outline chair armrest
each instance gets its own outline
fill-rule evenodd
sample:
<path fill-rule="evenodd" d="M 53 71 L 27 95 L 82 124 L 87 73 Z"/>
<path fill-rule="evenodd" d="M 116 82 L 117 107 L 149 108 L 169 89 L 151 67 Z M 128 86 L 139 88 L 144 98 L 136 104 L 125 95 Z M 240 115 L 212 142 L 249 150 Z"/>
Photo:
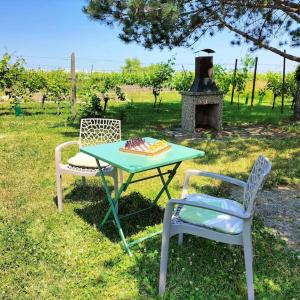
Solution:
<path fill-rule="evenodd" d="M 168 203 L 168 205 L 167 203 L 168 209 L 172 209 L 174 206 L 175 205 L 186 205 L 201 208 L 218 212 L 226 214 L 231 216 L 236 217 L 240 219 L 247 220 L 251 218 L 251 214 L 247 213 L 242 214 L 218 207 L 206 204 L 207 203 L 201 202 L 197 202 L 186 200 L 171 199 Z"/>
<path fill-rule="evenodd" d="M 189 169 L 185 172 L 185 177 L 182 191 L 181 198 L 185 198 L 187 195 L 188 186 L 190 177 L 193 176 L 202 176 L 211 178 L 227 182 L 232 184 L 237 185 L 243 188 L 247 187 L 246 186 L 246 182 L 227 176 L 211 172 L 197 170 Z"/>
<path fill-rule="evenodd" d="M 59 145 L 55 148 L 55 158 L 56 164 L 60 163 L 61 161 L 61 153 L 63 149 L 69 146 L 74 145 L 78 145 L 79 147 L 79 141 L 69 141 L 64 143 L 63 143 Z"/>
<path fill-rule="evenodd" d="M 233 184 L 244 188 L 246 186 L 246 182 L 236 179 L 232 177 L 219 174 L 211 172 L 195 170 L 190 170 L 187 170 L 185 174 L 189 176 L 193 175 L 196 176 L 202 176 L 212 178 L 218 180 L 219 180 Z"/>

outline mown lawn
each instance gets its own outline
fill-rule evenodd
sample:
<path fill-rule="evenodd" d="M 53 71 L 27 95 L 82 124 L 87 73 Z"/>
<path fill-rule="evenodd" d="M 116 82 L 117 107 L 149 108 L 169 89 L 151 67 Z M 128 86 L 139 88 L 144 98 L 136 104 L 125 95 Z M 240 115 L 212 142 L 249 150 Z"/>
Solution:
<path fill-rule="evenodd" d="M 9 112 L 7 105 L 0 104 L 0 140 L 1 144 L 0 177 L 1 202 L 0 213 L 0 290 L 2 299 L 156 299 L 158 282 L 161 239 L 157 237 L 140 244 L 133 249 L 133 258 L 124 254 L 114 227 L 108 224 L 101 232 L 98 226 L 108 207 L 99 178 L 89 179 L 85 187 L 79 178 L 64 176 L 65 205 L 63 213 L 58 213 L 55 203 L 56 187 L 55 182 L 54 147 L 65 141 L 77 139 L 79 130 L 78 126 L 67 123 L 67 107 L 60 116 L 55 115 L 55 105 L 48 104 L 44 113 L 37 104 L 27 103 L 24 117 L 16 117 Z M 185 168 L 196 168 L 219 172 L 245 179 L 254 160 L 261 152 L 273 161 L 273 171 L 267 182 L 267 187 L 283 184 L 300 185 L 300 138 L 288 136 L 289 132 L 300 133 L 299 124 L 288 124 L 291 113 L 287 108 L 282 116 L 278 109 L 272 111 L 268 105 L 257 105 L 253 111 L 243 105 L 239 112 L 236 107 L 225 103 L 224 121 L 227 125 L 248 124 L 271 124 L 287 131 L 287 138 L 243 138 L 236 136 L 222 140 L 215 139 L 210 136 L 196 141 L 184 140 L 182 144 L 204 150 L 207 155 L 203 158 L 183 163 L 170 188 L 173 197 L 179 197 Z M 246 299 L 246 287 L 242 252 L 240 247 L 229 246 L 198 238 L 186 236 L 183 247 L 177 246 L 176 238 L 172 239 L 170 255 L 166 299 Z M 256 218 L 254 222 L 254 248 L 255 292 L 258 299 L 298 299 L 300 294 L 300 255 L 288 248 L 285 242 L 276 237 Z M 164 128 L 178 127 L 180 122 L 180 104 L 178 94 L 166 92 L 160 112 L 153 111 L 151 93 L 131 93 L 133 105 L 110 103 L 107 117 L 122 117 L 122 134 L 124 139 L 134 136 L 148 136 L 171 139 L 165 136 Z M 157 230 L 161 225 L 166 198 L 163 198 L 154 210 L 124 222 L 125 232 L 131 239 Z M 155 179 L 145 186 L 143 182 L 130 186 L 121 200 L 120 210 L 124 212 L 147 205 L 156 194 L 161 185 L 159 179 Z M 229 191 L 228 186 L 200 179 L 192 182 L 192 190 L 226 196 Z M 77 150 L 73 148 L 65 152 L 65 159 Z"/>

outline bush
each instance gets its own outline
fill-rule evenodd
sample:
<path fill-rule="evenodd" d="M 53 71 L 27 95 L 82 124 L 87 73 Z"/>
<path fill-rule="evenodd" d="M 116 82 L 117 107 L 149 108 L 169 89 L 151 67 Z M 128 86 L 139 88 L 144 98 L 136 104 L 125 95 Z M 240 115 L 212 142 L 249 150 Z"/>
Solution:
<path fill-rule="evenodd" d="M 82 118 L 98 118 L 103 117 L 103 109 L 101 104 L 100 99 L 96 94 L 89 94 L 91 95 L 87 95 L 86 98 L 81 104 L 78 117 L 81 119 Z"/>
<path fill-rule="evenodd" d="M 173 77 L 172 87 L 173 87 L 178 91 L 189 91 L 191 86 L 193 82 L 194 74 L 190 71 L 185 71 L 184 69 L 184 71 L 176 73 Z"/>

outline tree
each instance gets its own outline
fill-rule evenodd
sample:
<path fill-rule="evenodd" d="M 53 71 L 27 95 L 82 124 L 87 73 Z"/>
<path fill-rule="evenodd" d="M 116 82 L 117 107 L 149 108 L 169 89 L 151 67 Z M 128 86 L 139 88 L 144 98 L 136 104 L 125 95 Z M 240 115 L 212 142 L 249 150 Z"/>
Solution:
<path fill-rule="evenodd" d="M 217 86 L 223 93 L 225 96 L 229 91 L 229 90 L 231 82 L 231 77 L 230 73 L 227 72 L 226 69 L 219 65 L 215 65 L 214 68 L 214 74 L 213 76 L 216 82 Z"/>
<path fill-rule="evenodd" d="M 174 70 L 172 67 L 174 63 L 174 59 L 170 59 L 167 63 L 162 63 L 156 64 L 151 66 L 153 70 L 154 71 L 145 74 L 145 77 L 143 85 L 152 88 L 152 92 L 155 98 L 153 107 L 155 108 L 157 103 L 157 98 L 160 94 L 162 89 L 167 82 L 171 79 L 174 72 Z M 161 98 L 158 106 L 159 107 L 161 102 Z"/>
<path fill-rule="evenodd" d="M 249 75 L 249 71 L 254 65 L 254 59 L 250 55 L 246 55 L 242 61 L 242 63 L 243 65 L 241 70 L 238 70 L 235 76 L 232 75 L 231 80 L 232 85 L 237 89 L 238 95 L 238 107 L 239 109 L 240 101 L 240 94 L 244 92 Z"/>
<path fill-rule="evenodd" d="M 116 24 L 121 27 L 120 38 L 127 43 L 134 41 L 149 49 L 158 44 L 159 48 L 179 46 L 192 46 L 202 37 L 207 35 L 211 36 L 220 31 L 229 30 L 235 35 L 232 44 L 240 45 L 242 41 L 249 43 L 251 51 L 262 47 L 288 59 L 300 62 L 300 57 L 285 52 L 279 48 L 285 44 L 296 47 L 300 47 L 300 9 L 299 0 L 272 0 L 268 1 L 238 0 L 234 1 L 226 0 L 168 0 L 162 1 L 158 0 L 144 1 L 121 0 L 117 1 L 89 0 L 82 10 L 92 19 L 110 26 Z M 278 40 L 278 45 L 274 46 L 275 40 Z"/>
<path fill-rule="evenodd" d="M 125 64 L 122 68 L 122 72 L 134 73 L 135 72 L 140 72 L 142 69 L 141 65 L 141 61 L 137 58 L 128 58 L 125 60 Z"/>
<path fill-rule="evenodd" d="M 4 90 L 7 95 L 11 98 L 21 97 L 25 94 L 26 90 L 25 83 L 24 85 L 25 79 L 25 70 L 24 65 L 25 61 L 21 58 L 16 58 L 15 62 L 11 62 L 11 56 L 7 53 L 5 53 L 0 61 L 0 88 Z"/>
<path fill-rule="evenodd" d="M 60 105 L 61 101 L 65 100 L 69 95 L 70 88 L 70 84 L 69 75 L 65 72 L 62 70 L 57 70 L 49 72 L 45 73 L 46 79 L 45 91 L 44 93 L 45 99 L 48 99 L 53 101 L 57 103 L 57 114 L 61 113 L 60 112 Z"/>
<path fill-rule="evenodd" d="M 282 82 L 281 77 L 279 73 L 268 72 L 267 75 L 267 80 L 266 89 L 272 91 L 273 95 L 273 100 L 272 109 L 274 109 L 276 101 L 277 96 L 278 96 L 281 94 L 282 90 Z"/>
<path fill-rule="evenodd" d="M 194 74 L 190 71 L 188 71 L 183 68 L 183 71 L 177 73 L 173 76 L 172 83 L 172 87 L 176 89 L 176 90 L 180 92 L 183 91 L 187 91 L 190 89 L 193 82 Z"/>
<path fill-rule="evenodd" d="M 28 70 L 26 71 L 25 80 L 25 85 L 29 95 L 31 96 L 35 93 L 38 92 L 42 92 L 43 96 L 42 97 L 42 106 L 44 109 L 44 105 L 46 98 L 46 94 L 45 96 L 47 85 L 46 73 L 44 71 L 38 70 L 40 71 L 32 70 Z"/>

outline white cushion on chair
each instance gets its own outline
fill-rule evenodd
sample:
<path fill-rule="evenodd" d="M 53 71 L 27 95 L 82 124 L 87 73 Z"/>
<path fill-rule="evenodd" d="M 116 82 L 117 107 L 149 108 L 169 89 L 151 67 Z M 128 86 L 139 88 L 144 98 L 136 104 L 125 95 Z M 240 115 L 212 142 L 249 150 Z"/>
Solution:
<path fill-rule="evenodd" d="M 91 156 L 81 152 L 78 152 L 75 156 L 71 157 L 68 161 L 68 164 L 76 167 L 89 168 L 98 168 L 95 158 Z M 106 167 L 110 165 L 100 160 L 100 166 L 102 167 Z"/>
<path fill-rule="evenodd" d="M 185 205 L 184 204 L 179 213 L 179 217 L 182 221 L 216 230 L 225 233 L 234 234 L 238 234 L 242 232 L 243 228 L 243 220 L 229 215 L 214 211 L 206 209 Z M 185 200 L 194 201 L 200 203 L 205 203 L 209 205 L 214 206 L 225 209 L 235 212 L 243 214 L 244 212 L 244 207 L 239 203 L 235 201 L 227 199 L 215 197 L 203 194 L 191 194 Z"/>

